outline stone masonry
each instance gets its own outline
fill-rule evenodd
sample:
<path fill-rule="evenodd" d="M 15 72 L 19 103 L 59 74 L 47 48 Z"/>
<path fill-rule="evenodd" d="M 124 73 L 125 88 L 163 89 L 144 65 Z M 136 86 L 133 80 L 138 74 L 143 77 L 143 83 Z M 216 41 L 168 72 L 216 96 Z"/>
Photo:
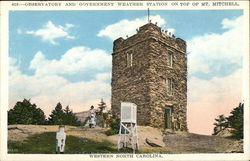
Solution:
<path fill-rule="evenodd" d="M 186 43 L 184 40 L 170 36 L 161 30 L 161 28 L 154 24 L 149 23 L 139 28 L 136 34 L 126 39 L 120 38 L 114 41 L 112 57 L 112 84 L 111 82 L 112 89 L 111 108 L 113 113 L 120 114 L 120 104 L 122 101 L 135 103 L 137 106 L 137 121 L 139 125 L 146 125 L 163 128 L 170 128 L 178 130 L 187 130 L 186 116 L 187 94 L 187 66 Z M 167 93 L 169 86 L 167 79 L 172 79 L 171 86 L 171 94 Z M 172 65 L 168 65 L 169 54 L 172 53 Z M 171 109 L 170 115 L 166 115 L 166 108 Z M 131 65 L 127 62 L 130 60 Z M 170 125 L 166 122 L 170 122 Z"/>

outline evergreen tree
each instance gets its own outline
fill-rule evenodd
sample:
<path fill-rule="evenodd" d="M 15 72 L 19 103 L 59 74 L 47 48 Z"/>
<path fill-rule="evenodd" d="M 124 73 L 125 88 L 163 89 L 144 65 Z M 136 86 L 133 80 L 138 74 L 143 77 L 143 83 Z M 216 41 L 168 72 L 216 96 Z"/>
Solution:
<path fill-rule="evenodd" d="M 104 113 L 103 112 L 106 108 L 107 107 L 105 102 L 104 102 L 102 98 L 100 104 L 98 104 L 98 108 L 100 109 L 100 113 Z"/>
<path fill-rule="evenodd" d="M 45 120 L 45 116 L 43 111 L 34 104 L 32 104 L 31 105 L 30 100 L 25 99 L 21 102 L 17 102 L 13 109 L 10 109 L 8 112 L 8 124 L 44 124 Z"/>
<path fill-rule="evenodd" d="M 33 114 L 33 124 L 37 124 L 42 125 L 40 124 L 45 124 L 45 120 L 46 122 L 44 112 L 39 108 L 37 108 Z"/>
<path fill-rule="evenodd" d="M 239 139 L 243 139 L 243 132 L 244 110 L 244 106 L 245 105 L 240 103 L 238 107 L 235 108 L 231 111 L 231 115 L 227 118 L 229 127 L 233 130 L 230 130 L 231 133 L 234 138 Z"/>
<path fill-rule="evenodd" d="M 224 115 L 220 115 L 218 119 L 214 119 L 216 120 L 214 131 L 214 135 L 218 134 L 219 131 L 224 129 L 225 128 L 229 128 L 229 132 L 231 133 L 231 136 L 237 139 L 243 139 L 243 128 L 244 114 L 244 109 L 243 111 L 244 106 L 245 105 L 240 103 L 238 107 L 234 108 L 231 112 L 229 116 L 225 118 Z"/>
<path fill-rule="evenodd" d="M 64 115 L 65 113 L 64 120 L 64 125 L 72 125 L 75 126 L 73 125 L 77 126 L 81 124 L 78 120 L 76 116 L 75 115 L 72 110 L 69 109 L 69 106 L 65 106 L 67 107 L 64 109 Z"/>
<path fill-rule="evenodd" d="M 64 115 L 65 115 L 63 110 L 62 107 L 61 103 L 59 102 L 56 106 L 54 110 L 52 112 L 49 117 L 48 123 L 52 125 L 63 125 L 64 121 L 63 123 Z"/>
<path fill-rule="evenodd" d="M 63 109 L 61 104 L 60 101 L 50 115 L 48 120 L 48 124 L 55 125 L 68 125 L 77 126 L 81 125 L 80 121 L 78 121 L 76 116 L 75 115 L 72 110 L 70 110 L 69 106 L 65 106 L 67 107 L 64 109 Z"/>
<path fill-rule="evenodd" d="M 102 126 L 100 127 L 104 127 L 104 116 L 103 112 L 106 108 L 107 107 L 105 102 L 103 100 L 102 98 L 100 104 L 98 104 L 99 112 L 97 112 L 97 125 Z"/>
<path fill-rule="evenodd" d="M 215 126 L 213 135 L 217 135 L 218 133 L 219 132 L 225 128 L 229 126 L 228 125 L 226 117 L 223 115 L 219 115 L 218 118 L 215 119 L 216 123 L 214 123 Z"/>

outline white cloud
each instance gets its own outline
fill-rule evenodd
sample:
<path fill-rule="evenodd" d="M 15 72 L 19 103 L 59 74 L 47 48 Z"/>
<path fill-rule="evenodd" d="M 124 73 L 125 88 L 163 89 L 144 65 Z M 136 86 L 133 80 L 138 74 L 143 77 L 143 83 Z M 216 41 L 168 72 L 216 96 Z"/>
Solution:
<path fill-rule="evenodd" d="M 202 36 L 198 36 L 191 39 L 187 41 L 188 52 L 191 52 L 188 56 L 188 61 L 189 73 L 192 74 L 197 72 L 208 73 L 212 71 L 213 67 L 219 67 L 220 63 L 227 62 L 227 64 L 236 64 L 241 66 L 242 62 L 243 50 L 242 43 L 243 45 L 243 17 L 241 16 L 236 19 L 230 20 L 225 18 L 222 22 L 223 28 L 227 28 L 228 30 L 221 34 L 207 34 Z"/>
<path fill-rule="evenodd" d="M 170 32 L 172 34 L 174 34 L 175 30 L 174 28 L 169 28 L 167 29 L 169 33 Z"/>
<path fill-rule="evenodd" d="M 117 39 L 117 38 L 121 37 L 125 38 L 127 36 L 125 35 L 131 36 L 135 34 L 137 29 L 142 26 L 146 24 L 148 22 L 147 17 L 143 17 L 141 18 L 137 18 L 133 20 L 129 20 L 125 19 L 113 24 L 106 26 L 105 29 L 104 29 L 100 31 L 99 32 L 97 36 L 102 37 L 106 36 L 107 37 L 113 40 Z M 152 20 L 152 24 L 153 23 L 157 22 L 157 25 L 161 27 L 163 27 L 166 23 L 166 22 L 161 16 L 157 15 L 153 16 L 151 16 L 150 19 Z M 174 30 L 174 29 L 167 29 L 172 31 L 173 34 Z"/>
<path fill-rule="evenodd" d="M 223 19 L 222 23 L 220 24 L 222 24 L 222 28 L 225 29 L 229 29 L 237 27 L 241 25 L 242 27 L 243 23 L 243 16 L 239 16 L 241 17 L 238 17 L 234 19 L 230 20 L 232 19 L 226 19 L 228 18 Z"/>
<path fill-rule="evenodd" d="M 10 57 L 9 58 L 9 73 L 13 73 L 17 71 L 18 71 L 19 67 L 17 63 L 18 63 L 17 60 L 17 59 Z"/>
<path fill-rule="evenodd" d="M 188 82 L 188 103 L 187 107 L 188 113 L 188 127 L 191 132 L 203 134 L 212 134 L 214 125 L 213 126 L 214 120 L 218 115 L 223 114 L 227 116 L 233 108 L 235 108 L 242 100 L 242 69 L 238 69 L 230 75 L 223 77 L 215 77 L 208 81 L 199 79 L 192 76 Z"/>
<path fill-rule="evenodd" d="M 242 86 L 242 69 L 238 69 L 230 75 L 229 75 L 225 77 L 215 77 L 210 80 L 203 80 L 195 77 L 191 77 L 188 81 L 189 101 L 196 102 L 210 102 L 211 100 L 216 102 L 217 101 L 222 101 L 226 100 L 225 98 L 233 96 L 237 93 L 236 97 L 240 96 L 242 94 L 240 94 Z"/>
<path fill-rule="evenodd" d="M 82 72 L 93 69 L 98 70 L 102 70 L 106 68 L 111 68 L 111 62 L 112 64 L 111 55 L 106 53 L 105 51 L 98 49 L 91 50 L 91 49 L 81 46 L 79 47 L 75 47 L 71 49 L 70 49 L 58 60 L 54 60 L 56 59 L 50 60 L 46 59 L 45 55 L 40 51 L 36 53 L 34 57 L 30 63 L 30 69 L 34 69 L 36 74 L 41 76 L 45 75 L 62 74 L 66 74 L 70 75 L 75 74 L 78 72 Z"/>
<path fill-rule="evenodd" d="M 224 19 L 221 24 L 223 29 L 228 29 L 221 34 L 217 34 L 213 33 L 195 37 L 187 41 L 187 46 L 190 53 L 188 56 L 188 71 L 189 75 L 188 88 L 188 121 L 189 129 L 191 132 L 203 134 L 212 134 L 214 119 L 221 114 L 228 115 L 232 109 L 236 107 L 242 100 L 242 68 L 243 46 L 243 17 L 241 16 L 235 19 Z M 213 73 L 213 76 L 208 80 L 199 79 L 195 73 L 202 73 L 204 74 Z M 232 68 L 231 72 L 224 76 L 220 76 L 224 72 L 226 68 L 230 68 L 235 65 L 239 66 L 238 69 Z"/>
<path fill-rule="evenodd" d="M 110 108 L 110 99 L 111 91 L 110 80 L 111 76 L 110 73 L 102 70 L 104 68 L 111 68 L 111 56 L 99 49 L 92 50 L 85 47 L 76 47 L 69 50 L 58 60 L 47 60 L 43 53 L 38 52 L 30 63 L 30 68 L 35 69 L 35 74 L 31 75 L 23 74 L 19 68 L 17 59 L 9 57 L 10 66 L 9 69 L 10 108 L 12 108 L 17 101 L 20 101 L 25 98 L 29 99 L 43 109 L 47 115 L 48 115 L 58 102 L 61 102 L 64 106 L 68 105 L 76 112 L 87 110 L 92 105 L 97 105 L 102 97 Z M 78 76 L 82 74 L 82 71 L 91 69 L 100 70 L 93 73 L 94 77 L 92 80 L 87 81 L 71 82 L 59 74 L 67 74 L 69 75 L 73 73 L 77 74 Z"/>
<path fill-rule="evenodd" d="M 25 98 L 30 99 L 31 97 L 32 102 L 37 104 L 37 106 L 42 108 L 48 116 L 58 102 L 61 102 L 64 106 L 68 105 L 72 108 L 74 112 L 88 110 L 91 105 L 95 105 L 95 106 L 99 103 L 101 98 L 103 98 L 110 108 L 110 102 L 111 88 L 110 83 L 100 79 L 93 80 L 89 81 L 71 82 L 61 76 L 55 75 L 51 75 L 40 77 L 34 75 L 28 76 L 30 75 L 22 74 L 12 63 L 11 68 L 13 69 L 10 73 L 9 81 L 10 97 L 10 108 L 12 108 L 17 101 L 21 101 Z"/>
<path fill-rule="evenodd" d="M 20 34 L 22 34 L 23 33 L 21 29 L 17 29 L 17 33 Z"/>
<path fill-rule="evenodd" d="M 32 35 L 41 37 L 43 41 L 51 43 L 52 45 L 56 45 L 58 44 L 55 40 L 60 38 L 73 39 L 76 37 L 69 35 L 69 34 L 68 30 L 75 26 L 72 24 L 66 24 L 65 26 L 57 25 L 53 24 L 53 22 L 49 21 L 43 26 L 44 27 L 35 31 L 34 30 L 26 31 L 26 34 L 30 34 Z"/>
<path fill-rule="evenodd" d="M 96 80 L 104 81 L 111 80 L 111 72 L 106 72 L 108 73 L 101 73 L 96 75 Z"/>

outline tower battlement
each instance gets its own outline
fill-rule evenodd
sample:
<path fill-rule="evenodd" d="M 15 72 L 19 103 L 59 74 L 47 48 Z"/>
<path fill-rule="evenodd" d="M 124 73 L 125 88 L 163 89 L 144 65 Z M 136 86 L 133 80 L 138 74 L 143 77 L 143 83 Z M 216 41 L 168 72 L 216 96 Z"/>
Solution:
<path fill-rule="evenodd" d="M 179 50 L 184 53 L 186 52 L 186 41 L 182 40 L 181 38 L 177 38 L 169 32 L 166 31 L 168 30 L 163 30 L 155 24 L 151 23 L 147 23 L 139 28 L 139 30 L 137 30 L 137 34 L 127 38 L 128 39 L 124 39 L 121 37 L 119 38 L 114 41 L 113 51 L 114 53 L 118 50 L 120 50 L 124 48 L 132 45 L 144 40 L 144 41 L 150 39 L 154 39 L 158 41 L 161 41 L 167 45 L 171 46 Z"/>

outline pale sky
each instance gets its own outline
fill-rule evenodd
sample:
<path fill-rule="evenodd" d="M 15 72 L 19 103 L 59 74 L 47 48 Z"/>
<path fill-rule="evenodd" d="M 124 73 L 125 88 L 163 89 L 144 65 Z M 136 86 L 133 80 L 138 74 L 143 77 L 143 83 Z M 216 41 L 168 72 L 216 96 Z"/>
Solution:
<path fill-rule="evenodd" d="M 11 11 L 9 19 L 10 24 L 9 77 L 9 108 L 12 108 L 17 101 L 21 101 L 25 98 L 29 99 L 44 111 L 47 117 L 59 101 L 64 107 L 68 105 L 74 112 L 78 112 L 86 110 L 92 105 L 97 106 L 102 97 L 110 108 L 111 92 L 111 69 L 113 40 L 120 37 L 131 36 L 136 33 L 136 29 L 147 23 L 146 11 L 140 10 L 132 11 L 120 10 L 114 11 Z M 243 48 L 241 47 L 243 43 L 243 10 L 186 10 L 170 10 L 162 11 L 151 10 L 151 18 L 153 22 L 157 22 L 161 28 L 171 30 L 177 36 L 187 41 L 188 67 L 188 125 L 189 131 L 202 134 L 212 134 L 214 118 L 221 114 L 228 115 L 232 109 L 236 107 L 242 99 L 241 93 L 242 89 L 242 80 L 241 80 Z"/>

